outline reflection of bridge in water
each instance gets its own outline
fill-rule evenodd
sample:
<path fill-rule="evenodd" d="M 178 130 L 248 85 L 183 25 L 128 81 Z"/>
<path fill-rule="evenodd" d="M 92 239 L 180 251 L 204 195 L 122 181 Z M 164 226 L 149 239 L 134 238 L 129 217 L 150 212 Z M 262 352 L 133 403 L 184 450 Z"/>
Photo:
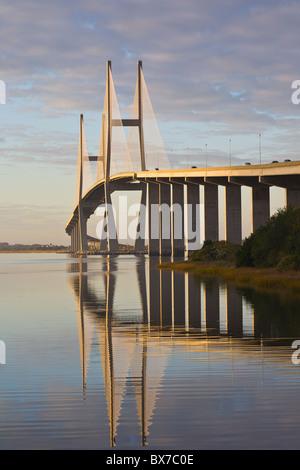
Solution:
<path fill-rule="evenodd" d="M 133 298 L 134 286 L 130 287 L 133 310 L 122 312 L 115 305 L 119 279 L 124 273 L 118 273 L 118 257 L 110 256 L 103 258 L 95 258 L 92 262 L 86 258 L 79 258 L 77 263 L 70 264 L 72 273 L 79 273 L 70 278 L 77 302 L 79 338 L 81 355 L 84 393 L 86 388 L 91 347 L 94 335 L 97 334 L 102 365 L 110 429 L 110 444 L 115 447 L 117 431 L 121 416 L 124 399 L 129 384 L 135 396 L 141 434 L 141 445 L 145 446 L 161 389 L 167 362 L 175 342 L 186 347 L 204 351 L 218 344 L 228 348 L 234 344 L 235 353 L 244 354 L 246 337 L 260 348 L 264 347 L 262 337 L 274 337 L 273 325 L 265 327 L 250 304 L 246 305 L 240 292 L 231 286 L 220 286 L 212 281 L 204 282 L 196 281 L 192 275 L 166 271 L 158 271 L 155 267 L 157 262 L 154 258 L 132 257 L 132 262 L 135 266 L 140 303 L 135 304 Z M 93 264 L 96 260 L 97 269 L 93 272 Z M 251 355 L 251 351 L 247 348 L 247 355 Z M 127 278 L 126 286 L 131 285 Z M 101 283 L 104 290 L 98 288 Z M 100 271 L 98 261 L 102 266 Z"/>

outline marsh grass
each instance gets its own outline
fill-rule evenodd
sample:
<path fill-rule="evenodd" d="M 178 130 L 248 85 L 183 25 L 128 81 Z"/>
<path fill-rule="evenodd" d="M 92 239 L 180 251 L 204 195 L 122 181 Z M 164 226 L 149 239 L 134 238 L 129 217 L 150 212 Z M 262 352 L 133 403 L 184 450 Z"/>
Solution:
<path fill-rule="evenodd" d="M 254 288 L 263 291 L 286 291 L 300 295 L 300 272 L 288 271 L 282 272 L 272 268 L 259 269 L 255 268 L 237 268 L 233 266 L 223 266 L 219 264 L 211 264 L 209 265 L 202 263 L 187 261 L 172 263 L 163 263 L 156 266 L 160 269 L 172 270 L 190 273 L 200 278 L 217 278 L 226 280 L 228 282 L 244 287 Z"/>

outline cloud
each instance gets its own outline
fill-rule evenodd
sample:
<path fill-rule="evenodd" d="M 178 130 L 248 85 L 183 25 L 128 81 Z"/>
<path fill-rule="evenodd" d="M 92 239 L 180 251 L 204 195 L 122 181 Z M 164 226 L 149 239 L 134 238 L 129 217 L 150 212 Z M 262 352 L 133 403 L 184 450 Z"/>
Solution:
<path fill-rule="evenodd" d="M 113 73 L 122 90 L 120 98 L 123 102 L 126 94 L 128 103 L 132 98 L 127 92 L 135 80 L 135 67 L 131 69 L 137 57 L 143 59 L 146 78 L 159 116 L 169 119 L 199 119 L 227 121 L 232 125 L 239 124 L 243 112 L 251 122 L 257 119 L 254 110 L 260 106 L 274 114 L 296 113 L 290 103 L 290 82 L 297 77 L 297 50 L 298 26 L 296 19 L 298 5 L 294 2 L 268 1 L 262 6 L 260 1 L 232 1 L 224 3 L 219 0 L 208 4 L 197 0 L 179 1 L 115 1 L 105 4 L 90 0 L 83 7 L 80 1 L 62 3 L 56 0 L 50 4 L 44 1 L 27 0 L 22 2 L 4 2 L 0 39 L 5 46 L 4 56 L 1 61 L 3 77 L 11 88 L 14 99 L 37 100 L 45 111 L 56 110 L 60 111 L 86 109 L 97 112 L 101 110 L 105 85 L 105 63 L 108 58 L 113 59 Z M 245 99 L 242 103 L 234 93 L 244 89 Z M 192 109 L 197 112 L 188 118 L 188 112 Z M 216 87 L 220 83 L 222 88 L 216 93 Z"/>

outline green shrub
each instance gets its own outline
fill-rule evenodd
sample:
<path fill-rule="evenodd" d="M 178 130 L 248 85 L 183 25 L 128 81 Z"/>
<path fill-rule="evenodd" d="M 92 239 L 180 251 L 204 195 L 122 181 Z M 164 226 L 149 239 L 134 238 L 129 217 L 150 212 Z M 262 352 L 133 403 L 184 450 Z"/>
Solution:
<path fill-rule="evenodd" d="M 236 253 L 236 266 L 239 267 L 250 267 L 254 266 L 254 264 L 251 252 L 253 244 L 254 237 L 252 233 L 250 236 L 246 238 L 244 242 L 238 249 Z"/>
<path fill-rule="evenodd" d="M 280 266 L 280 269 L 300 269 L 300 208 L 290 208 L 278 210 L 269 220 L 264 226 L 258 228 L 255 233 L 248 237 L 237 251 L 236 258 L 236 267 L 246 266 L 260 268 L 268 268 Z"/>
<path fill-rule="evenodd" d="M 299 264 L 298 264 L 295 256 L 293 255 L 289 255 L 282 257 L 277 266 L 277 269 L 280 271 L 287 271 L 298 270 L 299 268 Z"/>
<path fill-rule="evenodd" d="M 225 261 L 234 263 L 235 259 L 236 250 L 238 249 L 238 246 L 229 243 L 225 241 L 214 242 L 210 240 L 206 240 L 203 245 L 202 249 L 193 252 L 190 258 L 193 261 L 209 262 L 214 261 Z"/>

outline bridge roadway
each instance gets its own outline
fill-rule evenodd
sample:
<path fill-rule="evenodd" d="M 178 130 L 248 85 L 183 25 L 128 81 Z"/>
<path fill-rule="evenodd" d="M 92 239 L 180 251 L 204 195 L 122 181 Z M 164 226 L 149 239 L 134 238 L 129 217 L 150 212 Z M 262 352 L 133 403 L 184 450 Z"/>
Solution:
<path fill-rule="evenodd" d="M 196 212 L 199 202 L 199 185 L 204 186 L 204 239 L 219 240 L 218 201 L 218 186 L 223 186 L 225 190 L 225 239 L 230 242 L 238 244 L 242 242 L 241 224 L 242 220 L 241 193 L 241 186 L 247 186 L 251 188 L 252 200 L 251 223 L 253 232 L 270 218 L 270 198 L 269 187 L 274 186 L 284 188 L 286 196 L 285 206 L 300 206 L 300 161 L 285 161 L 285 162 L 257 165 L 161 170 L 155 170 L 121 173 L 110 177 L 109 186 L 109 192 L 139 190 L 144 194 L 148 193 L 147 202 L 149 211 L 148 220 L 149 235 L 156 215 L 159 226 L 159 237 L 149 238 L 148 249 L 150 255 L 163 255 L 184 256 L 184 252 L 195 248 L 195 244 L 182 232 L 182 236 L 175 236 L 176 229 L 174 216 L 170 218 L 171 230 L 169 239 L 161 235 L 162 213 L 155 215 L 151 208 L 164 204 L 178 204 L 183 209 L 186 202 L 193 209 L 186 215 L 190 222 L 190 231 L 196 233 L 197 227 Z M 79 207 L 76 206 L 65 228 L 67 233 L 71 236 L 71 251 L 79 251 L 79 236 L 83 237 L 85 242 L 83 246 L 87 249 L 86 234 L 87 219 L 94 213 L 97 207 L 105 202 L 105 180 L 101 180 L 89 189 L 83 197 L 81 202 L 83 222 L 81 226 L 81 236 L 79 232 Z M 144 240 L 139 240 L 136 245 L 136 249 L 143 249 Z M 184 209 L 181 222 L 182 228 L 184 223 Z M 186 195 L 183 194 L 186 186 Z"/>

